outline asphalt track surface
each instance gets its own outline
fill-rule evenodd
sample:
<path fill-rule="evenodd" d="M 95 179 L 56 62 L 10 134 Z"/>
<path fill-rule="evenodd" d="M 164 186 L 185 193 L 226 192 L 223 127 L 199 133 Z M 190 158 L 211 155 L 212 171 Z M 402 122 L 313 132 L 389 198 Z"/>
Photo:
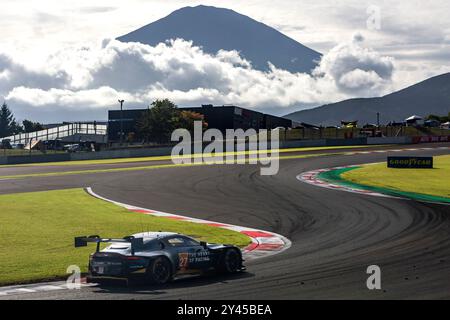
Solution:
<path fill-rule="evenodd" d="M 185 279 L 160 287 L 89 287 L 78 290 L 64 290 L 5 296 L 1 299 L 275 299 L 450 299 L 450 206 L 422 203 L 406 200 L 374 197 L 315 187 L 298 181 L 295 177 L 302 172 L 329 167 L 384 161 L 389 153 L 370 153 L 372 154 L 322 156 L 303 159 L 289 159 L 280 161 L 280 172 L 274 176 L 261 176 L 258 165 L 229 165 L 186 167 L 123 172 L 86 174 L 66 176 L 40 177 L 0 181 L 0 194 L 91 186 L 95 192 L 107 198 L 137 206 L 193 217 L 261 229 L 281 234 L 292 240 L 292 247 L 281 254 L 247 263 L 248 272 L 230 277 L 210 277 Z M 382 268 L 382 290 L 371 291 L 366 288 L 367 267 L 375 264 Z M 449 149 L 398 153 L 394 154 L 424 156 L 448 154 Z M 14 167 L 0 169 L 0 176 L 10 169 L 16 173 L 40 171 L 41 167 Z M 415 145 L 404 148 L 450 146 L 450 144 Z"/>

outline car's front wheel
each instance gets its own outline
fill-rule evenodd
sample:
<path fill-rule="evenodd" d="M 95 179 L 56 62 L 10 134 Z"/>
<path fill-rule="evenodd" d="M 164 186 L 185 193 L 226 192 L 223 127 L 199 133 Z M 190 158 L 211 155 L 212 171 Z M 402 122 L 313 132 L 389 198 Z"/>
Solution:
<path fill-rule="evenodd" d="M 163 257 L 159 257 L 151 261 L 147 269 L 147 277 L 150 282 L 154 284 L 164 284 L 170 282 L 172 278 L 172 267 L 170 262 L 167 258 Z"/>

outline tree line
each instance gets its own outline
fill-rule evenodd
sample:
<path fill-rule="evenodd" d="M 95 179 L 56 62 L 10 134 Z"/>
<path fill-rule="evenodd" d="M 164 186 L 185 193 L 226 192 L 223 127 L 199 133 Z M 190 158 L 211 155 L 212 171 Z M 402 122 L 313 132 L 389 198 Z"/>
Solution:
<path fill-rule="evenodd" d="M 432 114 L 426 117 L 426 120 L 434 120 L 438 121 L 442 123 L 445 123 L 450 121 L 450 111 L 447 116 L 443 116 L 435 115 Z"/>
<path fill-rule="evenodd" d="M 10 136 L 21 133 L 25 133 L 37 131 L 45 129 L 40 123 L 27 120 L 23 120 L 21 124 L 16 121 L 12 112 L 4 101 L 0 109 L 0 138 Z"/>

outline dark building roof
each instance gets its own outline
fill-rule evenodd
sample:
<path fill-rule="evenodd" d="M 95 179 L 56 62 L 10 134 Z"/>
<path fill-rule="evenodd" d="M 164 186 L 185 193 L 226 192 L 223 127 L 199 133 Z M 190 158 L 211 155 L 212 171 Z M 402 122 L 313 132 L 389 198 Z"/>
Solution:
<path fill-rule="evenodd" d="M 199 107 L 180 108 L 184 110 L 188 110 L 202 114 L 205 118 L 205 120 L 208 124 L 208 128 L 214 128 L 223 131 L 227 129 L 242 129 L 246 130 L 251 128 L 256 130 L 263 129 L 273 129 L 279 127 L 292 127 L 292 122 L 291 120 L 266 114 L 232 105 L 228 106 L 223 106 L 203 105 Z"/>
<path fill-rule="evenodd" d="M 279 127 L 292 127 L 292 121 L 288 119 L 265 114 L 236 106 L 223 106 L 203 105 L 200 107 L 182 107 L 181 110 L 186 110 L 198 113 L 204 115 L 204 119 L 208 124 L 208 128 L 213 128 L 224 132 L 228 129 L 253 129 L 257 130 L 264 129 L 273 129 Z M 122 118 L 125 137 L 130 132 L 137 133 L 137 123 L 147 109 L 136 109 L 132 110 L 128 109 L 123 111 L 122 116 L 120 110 L 110 110 L 108 114 L 109 118 L 108 133 L 110 141 L 118 141 L 120 138 L 120 123 Z"/>

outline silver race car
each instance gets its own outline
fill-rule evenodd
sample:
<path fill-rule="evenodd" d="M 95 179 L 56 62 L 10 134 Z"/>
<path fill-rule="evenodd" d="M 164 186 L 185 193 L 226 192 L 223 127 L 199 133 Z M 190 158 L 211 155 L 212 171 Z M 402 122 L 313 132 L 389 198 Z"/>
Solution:
<path fill-rule="evenodd" d="M 106 239 L 98 236 L 80 237 L 75 237 L 75 247 L 83 247 L 90 243 L 97 243 L 96 252 L 90 255 L 89 266 L 88 282 L 101 282 L 107 278 L 126 279 L 130 284 L 139 281 L 146 281 L 156 284 L 164 284 L 181 275 L 200 274 L 213 270 L 224 273 L 234 273 L 245 270 L 241 250 L 237 247 L 232 245 L 212 244 L 197 241 L 185 235 L 165 232 L 147 232 L 137 234 L 119 239 Z M 105 249 L 101 250 L 101 243 L 110 243 Z"/>

